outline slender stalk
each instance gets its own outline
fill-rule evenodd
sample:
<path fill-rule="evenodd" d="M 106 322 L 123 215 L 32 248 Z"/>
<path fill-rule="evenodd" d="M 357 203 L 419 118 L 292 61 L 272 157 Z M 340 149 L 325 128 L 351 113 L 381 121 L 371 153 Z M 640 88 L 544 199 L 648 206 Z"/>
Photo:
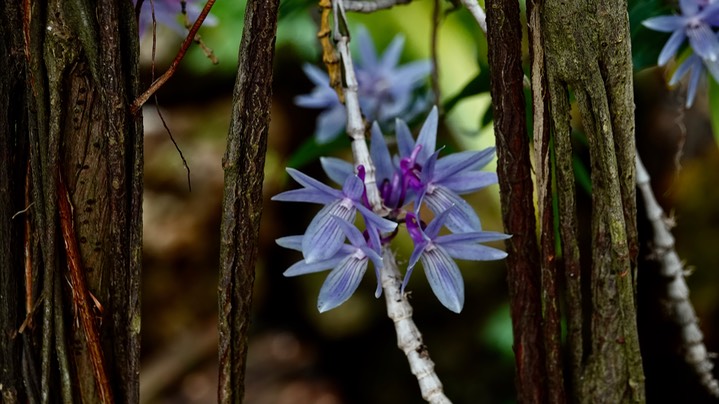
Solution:
<path fill-rule="evenodd" d="M 349 47 L 349 32 L 341 32 L 340 25 L 347 26 L 346 19 L 341 7 L 341 2 L 334 0 L 333 4 L 335 13 L 335 28 L 334 35 L 342 66 L 345 103 L 347 114 L 347 133 L 350 138 L 355 167 L 362 165 L 365 170 L 365 185 L 369 203 L 374 212 L 384 216 L 388 210 L 383 205 L 376 183 L 375 168 L 370 156 L 365 137 L 365 124 L 360 107 L 358 93 L 358 84 Z"/>
<path fill-rule="evenodd" d="M 412 319 L 413 308 L 401 291 L 401 276 L 397 268 L 396 261 L 388 245 L 383 250 L 383 268 L 381 272 L 381 281 L 385 296 L 388 316 L 393 320 L 397 334 L 398 346 L 407 356 L 411 371 L 417 378 L 423 398 L 433 404 L 446 404 L 452 402 L 444 395 L 442 384 L 434 369 L 434 364 L 430 358 L 428 350 L 422 341 L 422 335 Z M 349 36 L 345 15 L 340 0 L 333 0 L 335 23 L 335 38 L 337 47 L 343 66 L 345 103 L 348 118 L 347 131 L 352 140 L 353 157 L 356 166 L 363 165 L 366 173 L 365 184 L 369 202 L 374 211 L 383 216 L 388 212 L 382 203 L 374 176 L 375 170 L 365 139 L 365 126 L 360 109 L 357 90 L 358 86 L 352 61 L 348 46 Z M 340 31 L 340 25 L 345 31 Z"/>
<path fill-rule="evenodd" d="M 413 0 L 343 0 L 343 6 L 346 11 L 365 13 L 371 13 L 380 10 L 389 9 L 397 5 L 404 5 L 408 4 Z"/>
<path fill-rule="evenodd" d="M 689 290 L 685 280 L 683 266 L 675 249 L 675 242 L 670 230 L 670 224 L 663 210 L 656 200 L 650 185 L 650 177 L 637 152 L 636 157 L 636 182 L 643 199 L 648 219 L 652 225 L 654 235 L 653 240 L 653 256 L 657 258 L 661 266 L 661 275 L 668 279 L 666 294 L 669 301 L 672 320 L 681 327 L 680 335 L 684 351 L 684 359 L 694 370 L 699 378 L 701 383 L 712 396 L 719 398 L 719 383 L 712 374 L 713 364 L 703 342 L 703 335 L 698 324 L 698 320 L 693 307 L 689 299 Z"/>
<path fill-rule="evenodd" d="M 412 319 L 413 309 L 406 296 L 401 291 L 402 276 L 399 272 L 394 255 L 389 247 L 384 247 L 383 252 L 383 268 L 381 272 L 381 282 L 384 292 L 388 316 L 393 320 L 398 340 L 398 347 L 404 352 L 408 359 L 411 371 L 417 378 L 423 398 L 428 402 L 434 404 L 452 403 L 444 394 L 442 384 L 434 369 L 434 364 L 424 343 L 420 332 Z"/>
<path fill-rule="evenodd" d="M 190 45 L 195 39 L 197 32 L 209 13 L 216 0 L 208 0 L 206 4 L 200 13 L 197 19 L 190 29 L 190 31 L 181 45 L 180 49 L 168 68 L 158 79 L 154 81 L 148 89 L 134 100 L 131 106 L 130 110 L 133 115 L 137 113 L 142 106 L 162 85 L 173 76 L 179 64 L 184 57 Z"/>

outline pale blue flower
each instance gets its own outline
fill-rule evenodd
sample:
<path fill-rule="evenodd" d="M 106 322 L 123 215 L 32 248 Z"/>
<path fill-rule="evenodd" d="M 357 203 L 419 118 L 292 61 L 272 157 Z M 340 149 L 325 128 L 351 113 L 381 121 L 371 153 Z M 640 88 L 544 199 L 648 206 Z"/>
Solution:
<path fill-rule="evenodd" d="M 303 238 L 302 250 L 306 263 L 314 263 L 329 259 L 335 255 L 342 245 L 344 237 L 341 227 L 332 217 L 336 216 L 349 222 L 354 222 L 357 210 L 361 214 L 367 226 L 379 232 L 392 232 L 398 224 L 389 220 L 382 218 L 363 205 L 364 183 L 357 175 L 347 176 L 341 191 L 332 188 L 292 168 L 287 168 L 288 174 L 304 188 L 287 191 L 274 196 L 272 200 L 282 201 L 319 203 L 325 205 L 315 216 L 308 227 Z"/>
<path fill-rule="evenodd" d="M 377 121 L 382 125 L 389 123 L 398 116 L 402 115 L 409 120 L 424 107 L 425 101 L 416 99 L 414 91 L 423 84 L 431 70 L 431 63 L 427 60 L 417 61 L 398 66 L 400 56 L 404 45 L 404 39 L 400 36 L 395 37 L 382 56 L 378 56 L 368 32 L 364 29 L 359 29 L 356 37 L 359 53 L 359 59 L 355 65 L 360 105 L 361 110 L 368 121 Z M 314 66 L 307 64 L 302 68 L 315 86 L 310 94 L 302 95 L 295 98 L 295 103 L 302 107 L 324 110 L 318 117 L 316 127 L 316 138 L 318 143 L 327 143 L 344 131 L 346 124 L 346 112 L 335 92 L 329 85 L 329 77 L 325 72 Z"/>
<path fill-rule="evenodd" d="M 381 257 L 375 249 L 369 246 L 359 230 L 343 219 L 335 216 L 331 220 L 336 223 L 351 244 L 342 244 L 336 253 L 326 259 L 312 263 L 302 260 L 294 264 L 284 272 L 285 276 L 297 276 L 332 269 L 321 288 L 318 299 L 318 311 L 324 312 L 339 306 L 351 297 L 358 287 L 366 271 L 368 263 L 371 259 L 374 265 L 377 280 L 376 297 L 381 296 L 380 270 L 383 264 Z M 300 251 L 302 250 L 304 236 L 289 236 L 278 239 L 277 243 L 283 247 Z"/>
<path fill-rule="evenodd" d="M 719 57 L 719 41 L 711 28 L 719 25 L 719 2 L 704 0 L 679 0 L 681 15 L 653 17 L 644 21 L 643 25 L 653 30 L 672 33 L 659 55 L 658 65 L 663 67 L 675 54 L 687 38 L 694 52 L 703 59 L 715 62 Z"/>
<path fill-rule="evenodd" d="M 415 245 L 402 286 L 402 291 L 406 286 L 417 262 L 421 262 L 427 279 L 433 292 L 441 303 L 451 311 L 458 313 L 462 310 L 464 302 L 464 284 L 462 276 L 454 259 L 481 261 L 498 260 L 507 257 L 506 252 L 479 244 L 485 242 L 507 239 L 511 236 L 501 233 L 483 231 L 439 236 L 439 232 L 454 207 L 452 207 L 437 216 L 424 230 L 414 213 L 406 213 L 406 227 Z"/>

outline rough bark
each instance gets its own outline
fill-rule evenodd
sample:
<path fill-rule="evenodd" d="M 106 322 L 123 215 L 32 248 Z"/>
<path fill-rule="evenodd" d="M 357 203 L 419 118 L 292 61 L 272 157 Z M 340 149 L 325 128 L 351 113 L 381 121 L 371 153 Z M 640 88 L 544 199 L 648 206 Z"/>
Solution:
<path fill-rule="evenodd" d="M 560 219 L 560 231 L 568 290 L 569 339 L 574 402 L 644 402 L 644 379 L 636 326 L 635 291 L 637 239 L 634 176 L 634 115 L 630 43 L 626 0 L 605 1 L 591 0 L 576 1 L 546 0 L 542 8 L 541 21 L 551 112 L 557 159 L 557 184 Z M 573 172 L 571 162 L 569 91 L 573 92 L 577 101 L 584 130 L 588 139 L 592 173 L 592 226 L 591 267 L 580 282 Z M 581 313 L 583 303 L 589 312 Z"/>
<path fill-rule="evenodd" d="M 491 88 L 494 116 L 494 125 L 497 147 L 499 185 L 505 231 L 513 236 L 506 241 L 509 294 L 513 329 L 516 370 L 515 381 L 519 403 L 547 403 L 544 342 L 542 330 L 542 320 L 540 288 L 540 261 L 537 243 L 528 137 L 526 131 L 525 106 L 521 52 L 521 28 L 518 2 L 510 0 L 488 0 L 486 4 Z"/>
<path fill-rule="evenodd" d="M 83 0 L 37 2 L 27 1 L 4 2 L 0 9 L 0 44 L 4 57 L 0 70 L 0 246 L 3 252 L 0 262 L 0 327 L 0 384 L 5 402 L 44 402 L 61 400 L 138 402 L 139 316 L 139 270 L 141 261 L 142 119 L 130 115 L 128 106 L 138 91 L 138 48 L 136 20 L 130 2 L 100 1 L 95 5 Z M 81 315 L 77 310 L 82 306 L 93 308 L 101 346 L 92 346 L 92 340 L 74 319 Z M 58 201 L 66 196 L 57 185 L 64 177 L 73 210 L 61 226 Z M 87 290 L 74 290 L 66 281 L 71 263 L 86 277 Z M 107 362 L 104 372 L 93 371 L 99 348 Z M 64 245 L 73 241 L 79 248 L 69 257 Z M 107 393 L 98 396 L 98 386 Z M 23 214 L 12 216 L 27 208 Z"/>
<path fill-rule="evenodd" d="M 239 54 L 239 64 L 233 97 L 232 116 L 225 155 L 223 159 L 225 186 L 222 213 L 219 292 L 219 362 L 220 360 L 218 398 L 220 403 L 238 403 L 243 401 L 247 346 L 247 334 L 249 325 L 262 204 L 262 182 L 270 114 L 272 73 L 278 7 L 279 0 L 249 0 L 246 6 L 244 28 Z"/>

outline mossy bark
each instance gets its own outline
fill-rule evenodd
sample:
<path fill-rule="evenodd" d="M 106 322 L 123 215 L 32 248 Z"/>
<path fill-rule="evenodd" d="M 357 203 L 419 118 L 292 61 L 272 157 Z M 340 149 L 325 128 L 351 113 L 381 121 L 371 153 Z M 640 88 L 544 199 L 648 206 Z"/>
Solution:
<path fill-rule="evenodd" d="M 0 9 L 0 50 L 4 56 L 0 64 L 0 270 L 0 389 L 4 402 L 97 402 L 101 401 L 137 402 L 140 318 L 139 277 L 141 258 L 142 132 L 140 117 L 131 116 L 128 107 L 138 92 L 138 51 L 137 26 L 131 2 L 68 0 L 53 0 L 45 2 L 24 1 L 4 2 Z M 86 336 L 76 321 L 79 295 L 67 284 L 69 261 L 65 245 L 69 242 L 79 245 L 79 262 L 89 290 L 99 304 L 89 303 L 95 307 L 107 377 L 112 391 L 105 397 L 98 396 L 98 382 Z M 73 233 L 64 238 L 60 223 L 58 201 L 65 196 L 58 185 L 61 177 L 67 188 L 73 208 Z"/>
<path fill-rule="evenodd" d="M 631 56 L 626 0 L 533 0 L 528 2 L 529 39 L 532 74 L 535 156 L 541 226 L 541 255 L 537 251 L 529 157 L 529 141 L 525 134 L 518 5 L 513 0 L 487 0 L 488 41 L 499 165 L 498 172 L 506 231 L 514 235 L 507 245 L 510 256 L 507 260 L 517 368 L 517 387 L 519 402 L 645 402 L 643 369 L 637 333 L 635 299 L 637 238 L 634 169 L 634 113 Z M 572 158 L 570 92 L 575 96 L 590 150 L 592 190 L 591 259 L 581 260 Z M 565 275 L 568 361 L 561 360 L 558 320 L 557 278 L 560 271 Z M 554 251 L 552 218 L 555 210 L 549 202 L 552 191 L 556 193 L 556 206 L 560 251 Z M 564 387 L 564 375 L 568 375 L 569 385 Z M 582 268 L 582 262 L 591 262 L 587 268 Z"/>
<path fill-rule="evenodd" d="M 626 0 L 546 0 L 542 6 L 541 21 L 546 76 L 550 101 L 551 121 L 556 149 L 557 191 L 560 215 L 559 223 L 568 292 L 569 339 L 574 402 L 641 402 L 645 401 L 643 372 L 636 324 L 635 291 L 637 246 L 634 153 L 634 111 L 630 39 Z M 591 267 L 579 273 L 579 256 L 573 172 L 569 99 L 570 90 L 576 99 L 590 152 L 592 186 Z"/>

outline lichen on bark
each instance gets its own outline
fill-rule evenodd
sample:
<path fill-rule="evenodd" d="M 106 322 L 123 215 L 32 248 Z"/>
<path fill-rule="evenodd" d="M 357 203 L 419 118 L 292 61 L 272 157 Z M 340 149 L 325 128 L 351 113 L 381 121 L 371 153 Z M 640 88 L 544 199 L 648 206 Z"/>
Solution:
<path fill-rule="evenodd" d="M 634 169 L 634 113 L 630 40 L 626 0 L 603 1 L 595 0 L 571 1 L 547 0 L 543 5 L 541 19 L 552 124 L 557 156 L 557 182 L 560 218 L 560 229 L 568 288 L 569 342 L 580 346 L 570 346 L 574 394 L 579 402 L 644 402 L 644 379 L 636 325 L 635 291 L 637 241 Z M 569 100 L 569 91 L 575 95 L 589 147 L 592 185 L 591 268 L 580 275 L 577 271 L 579 263 L 573 174 L 571 163 L 571 134 Z M 590 308 L 589 313 L 582 313 L 582 306 Z"/>

